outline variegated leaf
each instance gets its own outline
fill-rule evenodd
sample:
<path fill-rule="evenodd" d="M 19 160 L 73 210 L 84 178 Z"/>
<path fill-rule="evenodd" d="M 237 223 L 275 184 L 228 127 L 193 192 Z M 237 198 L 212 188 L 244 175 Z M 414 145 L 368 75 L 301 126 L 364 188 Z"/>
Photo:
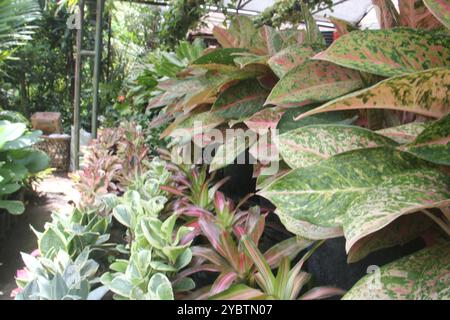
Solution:
<path fill-rule="evenodd" d="M 236 130 L 234 135 L 231 137 L 227 137 L 226 141 L 221 145 L 219 146 L 213 159 L 210 164 L 210 172 L 216 171 L 229 165 L 233 163 L 244 151 L 255 143 L 256 143 L 256 134 L 248 131 L 240 130 Z"/>
<path fill-rule="evenodd" d="M 285 75 L 278 83 L 272 91 L 265 104 L 270 104 L 282 106 L 299 106 L 306 103 L 327 101 L 360 88 L 364 85 L 358 72 L 353 70 L 341 67 L 332 63 L 321 61 L 311 61 L 294 68 Z"/>
<path fill-rule="evenodd" d="M 298 119 L 324 112 L 343 110 L 368 109 L 387 109 L 411 112 L 430 117 L 438 118 L 446 114 L 450 111 L 450 69 L 434 69 L 416 73 L 390 78 L 379 83 L 374 86 L 342 97 L 328 103 L 320 107 L 300 115 Z"/>
<path fill-rule="evenodd" d="M 231 66 L 233 70 L 235 67 L 234 59 L 236 58 L 235 54 L 246 52 L 247 50 L 240 48 L 218 48 L 211 52 L 205 54 L 194 61 L 192 63 L 193 66 L 196 66 L 209 69 L 213 69 L 218 68 L 216 69 L 223 70 L 218 66 L 222 65 Z"/>
<path fill-rule="evenodd" d="M 372 274 L 366 276 L 359 281 L 342 299 L 347 300 L 446 300 L 450 299 L 450 242 L 445 242 L 423 249 L 418 252 L 388 264 L 378 269 L 371 270 Z"/>
<path fill-rule="evenodd" d="M 392 247 L 398 245 L 403 245 L 419 237 L 427 232 L 443 233 L 436 224 L 426 216 L 420 213 L 402 216 L 384 228 L 363 238 L 355 243 L 348 254 L 347 261 L 349 263 L 353 263 L 365 258 L 371 253 L 379 250 Z"/>
<path fill-rule="evenodd" d="M 317 45 L 325 47 L 326 43 L 324 38 L 317 24 L 315 19 L 311 13 L 310 9 L 308 5 L 304 0 L 300 0 L 300 5 L 301 11 L 306 28 L 305 43 L 311 45 Z"/>
<path fill-rule="evenodd" d="M 312 165 L 338 154 L 353 150 L 369 148 L 374 148 L 383 146 L 394 147 L 398 144 L 390 139 L 366 129 L 354 126 L 336 125 L 315 125 L 303 127 L 280 135 L 277 141 L 277 147 L 284 161 L 293 169 L 305 167 Z"/>
<path fill-rule="evenodd" d="M 325 235 L 334 229 L 343 228 L 346 239 L 346 249 L 348 253 L 357 241 L 385 227 L 401 216 L 428 208 L 450 206 L 450 179 L 435 167 L 407 153 L 384 147 L 351 151 L 331 158 L 309 167 L 297 169 L 279 179 L 259 193 L 268 199 L 277 207 L 276 211 L 287 229 L 303 237 L 313 239 L 315 230 L 310 231 L 301 224 L 309 224 L 326 230 L 320 230 Z"/>
<path fill-rule="evenodd" d="M 296 121 L 295 118 L 308 111 L 312 110 L 318 106 L 317 104 L 315 105 L 308 106 L 297 108 L 291 108 L 286 111 L 279 122 L 277 128 L 279 130 L 279 134 L 283 134 L 290 131 L 303 127 L 311 125 L 326 124 L 334 124 L 351 125 L 358 119 L 358 115 L 351 111 L 341 111 L 325 113 L 315 115 Z"/>
<path fill-rule="evenodd" d="M 446 0 L 424 0 L 424 2 L 427 7 L 438 20 L 444 25 L 448 28 L 450 29 L 450 3 Z"/>
<path fill-rule="evenodd" d="M 438 164 L 450 166 L 450 113 L 439 120 L 429 125 L 417 138 L 414 142 L 406 147 L 405 150 L 413 154 L 422 159 Z"/>
<path fill-rule="evenodd" d="M 339 36 L 342 36 L 351 32 L 354 31 L 358 30 L 358 28 L 349 22 L 344 20 L 333 17 L 329 17 L 330 20 L 334 25 Z"/>
<path fill-rule="evenodd" d="M 381 29 L 386 29 L 396 27 L 400 25 L 400 18 L 397 10 L 391 0 L 372 0 L 372 3 L 378 8 L 377 15 L 380 25 Z"/>
<path fill-rule="evenodd" d="M 450 64 L 450 35 L 446 33 L 440 33 L 435 31 L 419 30 L 407 28 L 394 28 L 383 30 L 373 30 L 355 31 L 343 36 L 336 41 L 326 50 L 314 57 L 314 59 L 332 62 L 342 66 L 382 76 L 391 77 L 433 68 L 446 67 Z"/>
<path fill-rule="evenodd" d="M 238 15 L 232 18 L 231 24 L 229 30 L 215 26 L 213 29 L 213 34 L 220 44 L 225 48 L 245 48 L 254 53 L 262 55 L 268 54 L 267 48 L 260 32 L 254 25 L 252 20 L 246 16 Z"/>
<path fill-rule="evenodd" d="M 247 66 L 255 64 L 260 65 L 266 65 L 268 60 L 268 56 L 265 56 L 253 54 L 238 54 L 240 55 L 235 55 L 234 62 L 241 68 L 243 68 Z"/>
<path fill-rule="evenodd" d="M 427 8 L 422 0 L 399 0 L 400 21 L 402 26 L 409 27 L 417 29 L 433 29 L 440 28 L 441 24 Z"/>
<path fill-rule="evenodd" d="M 262 135 L 268 132 L 268 130 L 274 130 L 277 126 L 278 123 L 283 115 L 284 111 L 274 107 L 270 108 L 266 108 L 256 113 L 243 122 L 248 126 L 248 128 L 257 133 Z"/>
<path fill-rule="evenodd" d="M 376 131 L 377 133 L 387 137 L 401 144 L 405 144 L 413 142 L 417 137 L 429 124 L 422 122 L 413 122 L 411 123 L 395 127 L 384 129 Z M 304 120 L 308 119 L 309 117 L 305 119 Z"/>
<path fill-rule="evenodd" d="M 260 85 L 256 79 L 250 79 L 241 82 L 227 89 L 220 94 L 213 106 L 212 110 L 215 114 L 224 118 L 225 119 L 239 119 L 246 118 L 263 109 L 264 107 L 264 103 L 269 93 L 269 91 Z"/>
<path fill-rule="evenodd" d="M 273 72 L 281 79 L 287 72 L 291 70 L 295 67 L 303 64 L 311 58 L 321 50 L 315 49 L 311 46 L 305 45 L 297 46 L 299 45 L 295 45 L 280 51 L 269 59 L 268 63 Z"/>
<path fill-rule="evenodd" d="M 288 47 L 301 44 L 304 40 L 305 36 L 304 30 L 289 29 L 285 30 L 277 30 L 269 26 L 264 26 L 260 28 L 260 32 L 264 41 L 265 41 L 267 49 L 269 55 L 272 56 L 284 49 Z"/>
<path fill-rule="evenodd" d="M 224 119 L 211 113 L 207 112 L 203 112 L 198 114 L 189 116 L 182 118 L 182 121 L 172 123 L 161 135 L 161 137 L 165 137 L 169 136 L 174 137 L 178 137 L 187 140 L 191 139 L 194 135 L 198 134 L 203 133 L 218 126 L 225 121 Z"/>

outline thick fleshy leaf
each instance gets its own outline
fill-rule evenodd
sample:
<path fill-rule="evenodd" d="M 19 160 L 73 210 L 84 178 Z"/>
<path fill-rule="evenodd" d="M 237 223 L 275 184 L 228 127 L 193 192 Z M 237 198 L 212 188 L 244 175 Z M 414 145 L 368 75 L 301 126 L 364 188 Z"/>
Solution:
<path fill-rule="evenodd" d="M 332 101 L 320 107 L 300 115 L 297 119 L 299 119 L 324 112 L 343 110 L 370 109 L 388 109 L 415 113 L 430 117 L 439 118 L 446 114 L 450 111 L 450 69 L 434 69 L 391 78 L 383 81 L 370 88 L 358 91 Z"/>
<path fill-rule="evenodd" d="M 345 300 L 440 300 L 450 300 L 450 241 L 430 247 L 426 248 L 418 252 L 388 264 L 378 269 L 371 270 L 372 274 L 366 276 L 359 281 L 343 298 Z"/>
<path fill-rule="evenodd" d="M 450 202 L 450 182 L 447 176 L 433 166 L 407 153 L 388 148 L 373 148 L 353 151 L 338 155 L 306 168 L 297 169 L 279 179 L 260 192 L 260 194 L 270 200 L 277 208 L 277 212 L 288 230 L 293 232 L 304 231 L 296 234 L 306 238 L 315 239 L 308 232 L 311 224 L 318 227 L 321 233 L 333 235 L 342 226 L 347 240 L 346 247 L 348 253 L 357 241 L 383 228 L 401 216 L 428 208 L 449 206 Z M 297 220 L 301 227 L 296 226 Z"/>
<path fill-rule="evenodd" d="M 405 150 L 413 154 L 422 159 L 438 164 L 450 166 L 450 113 L 439 120 L 429 125 L 417 138 L 414 142 L 406 147 Z"/>
<path fill-rule="evenodd" d="M 390 139 L 363 128 L 354 126 L 336 125 L 314 125 L 300 128 L 280 135 L 277 141 L 277 147 L 283 159 L 291 168 L 295 169 L 309 166 L 338 154 L 353 150 L 386 146 L 391 147 L 397 146 L 397 143 Z"/>
<path fill-rule="evenodd" d="M 284 106 L 299 106 L 306 103 L 327 101 L 358 89 L 363 86 L 362 80 L 358 72 L 350 69 L 344 68 L 332 63 L 321 61 L 311 61 L 294 68 L 285 75 L 278 83 L 272 91 L 265 104 L 270 104 Z"/>
<path fill-rule="evenodd" d="M 417 137 L 429 124 L 422 122 L 413 122 L 411 123 L 395 127 L 384 129 L 376 131 L 377 133 L 387 137 L 401 144 L 405 144 L 413 142 Z M 310 117 L 303 119 L 305 120 Z"/>
<path fill-rule="evenodd" d="M 242 119 L 250 116 L 264 108 L 264 103 L 269 93 L 268 90 L 261 86 L 256 79 L 250 79 L 241 82 L 229 88 L 219 95 L 219 96 L 212 108 L 214 114 L 225 119 Z"/>
<path fill-rule="evenodd" d="M 433 31 L 404 28 L 394 28 L 392 29 L 355 31 L 343 36 L 336 41 L 326 50 L 314 57 L 314 59 L 329 61 L 345 67 L 382 76 L 390 77 L 434 68 L 445 67 L 450 64 L 450 35 Z"/>
<path fill-rule="evenodd" d="M 316 104 L 314 105 L 296 108 L 291 108 L 286 111 L 279 122 L 277 128 L 279 130 L 279 134 L 283 134 L 290 131 L 303 127 L 311 125 L 326 124 L 336 124 L 349 125 L 354 123 L 359 117 L 354 112 L 350 111 L 341 111 L 325 113 L 315 115 L 296 121 L 295 118 L 297 118 L 302 114 L 318 107 L 319 105 Z"/>
<path fill-rule="evenodd" d="M 257 300 L 264 299 L 265 297 L 264 293 L 257 289 L 252 288 L 247 286 L 243 284 L 238 284 L 219 294 L 214 296 L 210 297 L 211 300 Z"/>
<path fill-rule="evenodd" d="M 281 79 L 284 75 L 295 67 L 303 64 L 319 52 L 321 51 L 317 47 L 315 50 L 312 46 L 304 45 L 295 45 L 280 51 L 269 59 L 268 63 L 273 72 Z"/>
<path fill-rule="evenodd" d="M 427 8 L 422 0 L 399 0 L 400 22 L 402 26 L 409 27 L 417 29 L 433 29 L 440 28 L 441 24 Z"/>
<path fill-rule="evenodd" d="M 396 27 L 400 25 L 400 19 L 399 14 L 397 10 L 391 0 L 372 0 L 373 4 L 378 7 L 379 11 L 377 13 L 378 21 L 379 19 L 381 29 L 386 29 Z"/>
<path fill-rule="evenodd" d="M 440 22 L 448 28 L 450 28 L 450 5 L 447 0 L 424 0 L 424 2 L 427 7 L 435 16 Z"/>

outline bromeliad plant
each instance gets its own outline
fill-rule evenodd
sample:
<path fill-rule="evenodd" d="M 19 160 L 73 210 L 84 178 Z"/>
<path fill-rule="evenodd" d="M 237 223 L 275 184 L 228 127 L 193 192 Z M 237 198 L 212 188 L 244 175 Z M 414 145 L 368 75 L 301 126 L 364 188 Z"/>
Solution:
<path fill-rule="evenodd" d="M 11 195 L 18 191 L 31 176 L 45 170 L 49 164 L 49 159 L 47 155 L 41 151 L 33 149 L 33 145 L 38 142 L 42 133 L 39 131 L 29 131 L 25 123 L 14 123 L 4 120 L 0 122 L 0 208 L 5 209 L 12 214 L 19 214 L 23 213 L 25 209 L 24 204 L 20 201 L 8 199 Z"/>

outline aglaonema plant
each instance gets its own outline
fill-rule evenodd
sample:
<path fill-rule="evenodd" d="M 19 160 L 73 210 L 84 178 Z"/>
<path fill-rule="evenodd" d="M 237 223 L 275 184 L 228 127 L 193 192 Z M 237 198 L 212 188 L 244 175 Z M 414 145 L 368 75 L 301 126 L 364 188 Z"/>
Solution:
<path fill-rule="evenodd" d="M 419 237 L 430 236 L 437 238 L 444 234 L 444 243 L 448 242 L 449 230 L 450 179 L 448 175 L 449 133 L 449 104 L 448 93 L 450 53 L 448 49 L 450 38 L 429 12 L 421 1 L 400 1 L 400 21 L 388 11 L 383 12 L 386 18 L 390 13 L 391 29 L 346 32 L 326 50 L 316 55 L 313 61 L 330 63 L 381 78 L 367 88 L 342 96 L 318 106 L 298 108 L 278 124 L 287 129 L 278 139 L 277 146 L 283 159 L 293 170 L 264 187 L 260 194 L 268 199 L 277 207 L 276 212 L 288 230 L 298 235 L 318 240 L 345 236 L 349 263 L 359 261 L 374 251 L 408 242 Z M 442 258 L 431 258 L 441 254 L 445 255 L 445 245 L 438 250 L 434 245 L 417 255 L 428 256 L 433 265 L 428 267 L 422 257 L 414 267 L 406 257 L 384 268 L 376 291 L 370 291 L 370 282 L 375 277 L 367 277 L 345 296 L 349 299 L 387 297 L 396 299 L 448 297 L 448 291 L 438 286 L 417 291 L 413 288 L 420 286 L 424 278 L 413 276 L 420 270 L 427 268 L 435 270 L 432 281 L 443 281 L 439 274 L 448 273 L 448 267 L 441 263 Z M 294 96 L 282 94 L 291 90 L 281 78 L 269 97 L 272 102 L 283 103 L 284 99 L 292 99 L 300 105 L 310 92 L 300 89 Z M 360 117 L 369 117 L 355 123 L 365 126 L 369 129 L 330 122 L 336 114 L 345 111 L 357 111 Z M 402 48 L 392 56 L 392 48 L 380 40 L 387 38 L 402 44 Z M 393 274 L 399 270 L 409 274 L 400 285 L 394 286 Z M 404 118 L 394 126 L 390 125 L 392 114 L 416 114 Z M 371 131 L 371 115 L 381 130 Z M 297 79 L 308 70 L 298 70 Z M 417 53 L 424 52 L 417 60 Z"/>

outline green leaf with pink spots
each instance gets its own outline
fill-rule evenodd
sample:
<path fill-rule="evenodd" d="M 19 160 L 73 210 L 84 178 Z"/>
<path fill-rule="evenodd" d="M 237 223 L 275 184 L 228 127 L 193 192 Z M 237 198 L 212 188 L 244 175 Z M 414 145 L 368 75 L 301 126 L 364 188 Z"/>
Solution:
<path fill-rule="evenodd" d="M 448 33 L 406 28 L 394 28 L 392 29 L 355 31 L 343 36 L 336 41 L 326 50 L 314 57 L 314 59 L 328 61 L 349 68 L 386 77 L 396 76 L 434 68 L 447 67 L 450 63 L 450 36 Z"/>
<path fill-rule="evenodd" d="M 238 83 L 222 92 L 217 99 L 212 107 L 212 111 L 217 115 L 222 117 L 225 119 L 241 119 L 249 117 L 264 108 L 264 103 L 269 93 L 269 91 L 260 85 L 256 79 L 250 79 Z"/>
<path fill-rule="evenodd" d="M 311 58 L 321 50 L 319 50 L 307 45 L 295 45 L 280 51 L 269 59 L 268 63 L 273 72 L 280 78 L 282 78 L 288 72 L 293 69 L 293 68 L 303 64 Z"/>
<path fill-rule="evenodd" d="M 288 230 L 308 239 L 332 238 L 340 235 L 338 231 L 342 230 L 346 240 L 346 251 L 350 252 L 355 244 L 362 239 L 386 227 L 399 218 L 428 208 L 445 207 L 450 205 L 450 179 L 436 167 L 408 153 L 399 151 L 389 147 L 356 150 L 337 155 L 308 167 L 296 169 L 273 182 L 259 193 L 276 205 L 276 212 Z"/>
<path fill-rule="evenodd" d="M 446 0 L 424 0 L 424 2 L 427 7 L 440 22 L 448 28 L 450 28 L 450 3 Z"/>
<path fill-rule="evenodd" d="M 371 274 L 364 277 L 342 298 L 345 300 L 450 300 L 450 241 L 445 241 L 390 263 L 380 268 L 374 268 Z"/>
<path fill-rule="evenodd" d="M 328 101 L 332 99 L 358 89 L 364 85 L 358 72 L 347 68 L 341 67 L 332 63 L 321 61 L 308 61 L 307 63 L 297 66 L 286 74 L 278 83 L 272 91 L 265 104 L 270 104 L 282 106 L 300 106 L 307 103 Z"/>
<path fill-rule="evenodd" d="M 405 147 L 405 150 L 415 155 L 420 158 L 437 164 L 450 166 L 450 113 L 437 121 L 429 125 L 417 138 L 414 142 Z"/>
<path fill-rule="evenodd" d="M 390 139 L 366 129 L 354 126 L 336 125 L 313 125 L 296 129 L 280 135 L 277 141 L 277 146 L 282 158 L 291 168 L 295 169 L 312 165 L 338 154 L 353 150 L 385 146 L 396 147 L 397 143 Z"/>
<path fill-rule="evenodd" d="M 363 109 L 387 109 L 411 112 L 430 117 L 438 118 L 450 112 L 450 69 L 440 68 L 391 78 L 383 81 L 367 89 L 355 92 L 332 101 L 320 107 L 300 115 L 298 119 L 302 119 L 311 115 L 332 111 Z"/>
<path fill-rule="evenodd" d="M 416 139 L 419 134 L 423 132 L 428 125 L 428 123 L 420 122 L 412 122 L 412 123 L 384 129 L 376 131 L 377 133 L 387 137 L 401 144 L 411 143 Z"/>

